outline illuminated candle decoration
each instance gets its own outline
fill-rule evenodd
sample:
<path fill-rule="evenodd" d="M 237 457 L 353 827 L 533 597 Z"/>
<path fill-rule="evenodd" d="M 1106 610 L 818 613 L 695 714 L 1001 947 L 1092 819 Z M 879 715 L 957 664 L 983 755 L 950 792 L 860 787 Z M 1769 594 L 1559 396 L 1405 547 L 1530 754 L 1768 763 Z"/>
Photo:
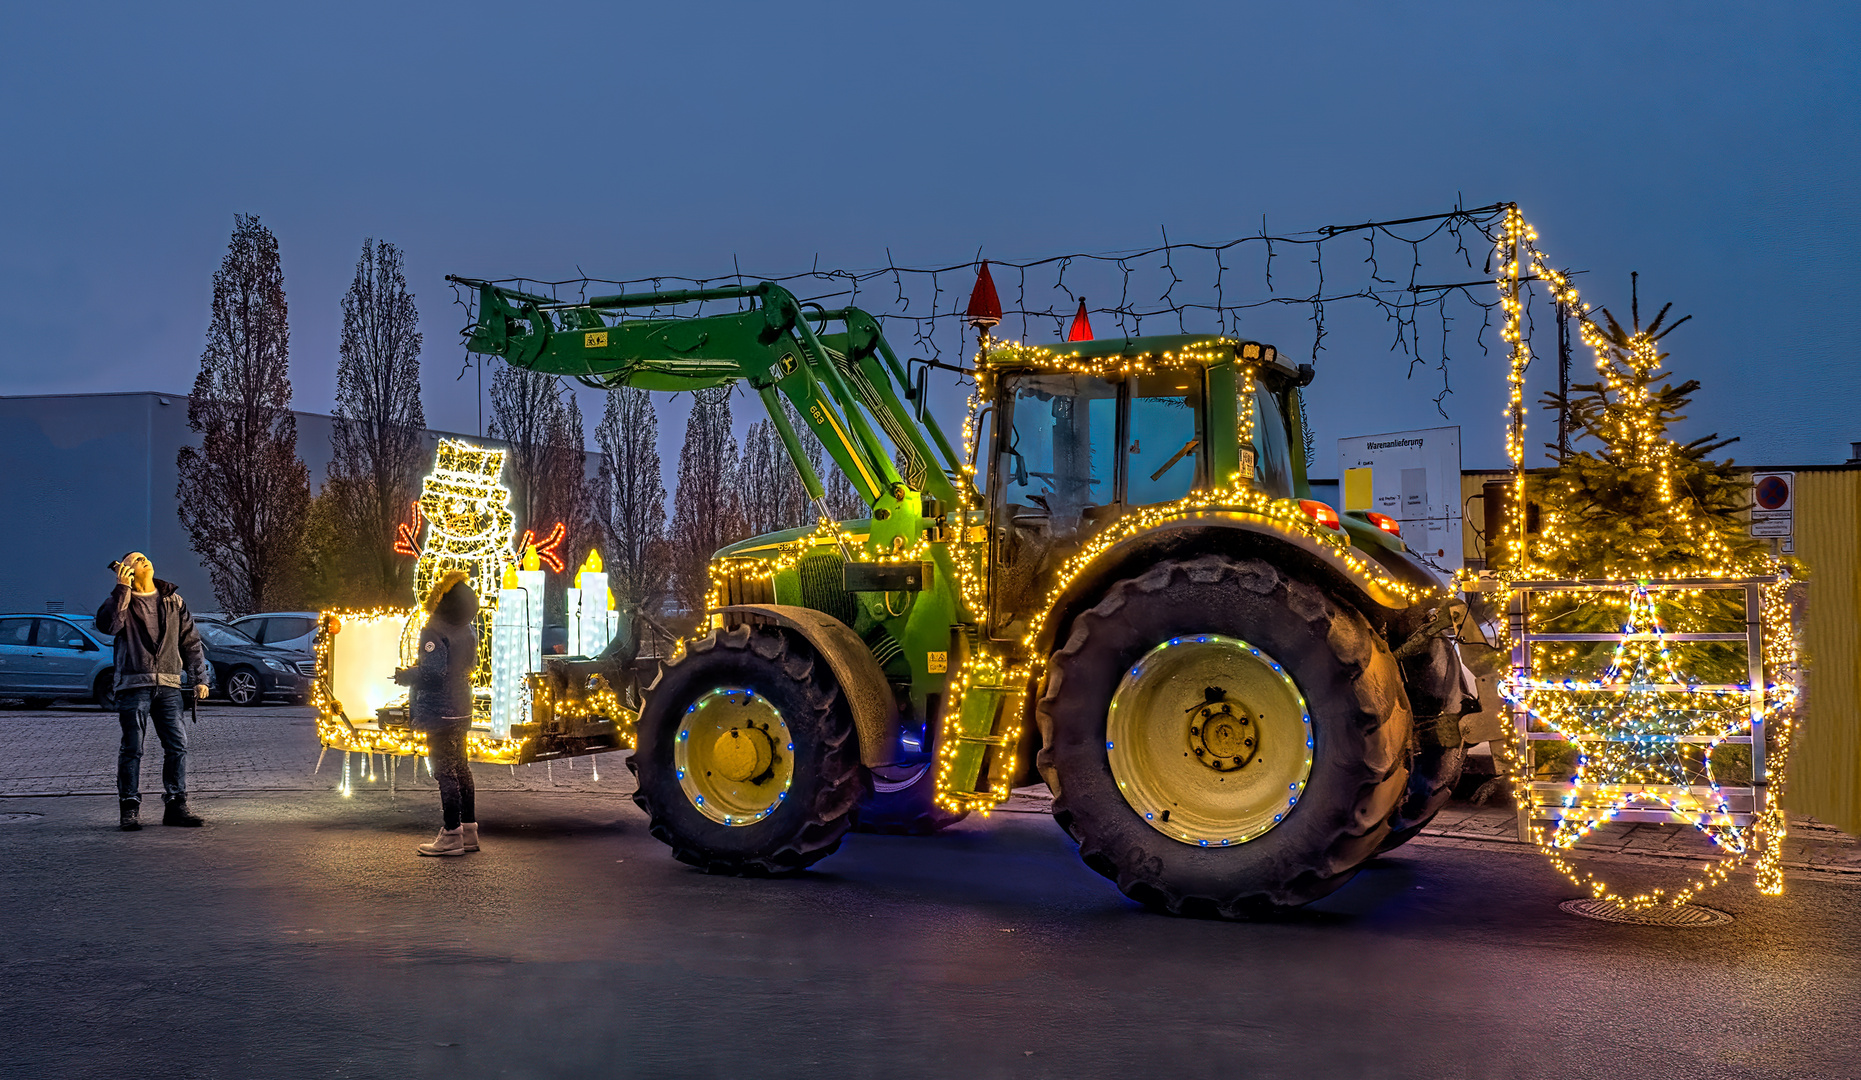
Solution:
<path fill-rule="evenodd" d="M 491 729 L 494 738 L 507 739 L 512 725 L 527 722 L 529 714 L 527 703 L 527 596 L 519 585 L 515 568 L 506 568 L 498 595 L 498 604 L 494 619 L 492 646 L 493 677 L 492 684 Z"/>
<path fill-rule="evenodd" d="M 617 615 L 614 611 L 609 584 L 609 575 L 605 572 L 598 551 L 592 550 L 576 575 L 576 592 L 579 603 L 578 616 L 571 624 L 570 651 L 592 658 L 606 648 L 616 632 Z"/>
<path fill-rule="evenodd" d="M 540 556 L 534 546 L 526 548 L 520 569 L 515 572 L 517 587 L 524 595 L 522 632 L 525 644 L 526 672 L 542 672 L 542 637 L 544 625 L 545 573 L 540 567 Z"/>

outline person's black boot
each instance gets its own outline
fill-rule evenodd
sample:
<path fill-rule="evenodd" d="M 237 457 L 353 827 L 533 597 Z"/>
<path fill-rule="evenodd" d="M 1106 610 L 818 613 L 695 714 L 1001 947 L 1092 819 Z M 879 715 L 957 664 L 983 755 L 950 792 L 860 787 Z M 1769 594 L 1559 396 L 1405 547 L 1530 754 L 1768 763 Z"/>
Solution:
<path fill-rule="evenodd" d="M 185 795 L 167 801 L 164 812 L 162 824 L 166 826 L 199 827 L 204 825 L 204 820 L 188 810 Z"/>
<path fill-rule="evenodd" d="M 120 815 L 119 828 L 123 831 L 139 831 L 142 827 L 139 818 L 139 801 L 133 800 L 119 800 Z"/>

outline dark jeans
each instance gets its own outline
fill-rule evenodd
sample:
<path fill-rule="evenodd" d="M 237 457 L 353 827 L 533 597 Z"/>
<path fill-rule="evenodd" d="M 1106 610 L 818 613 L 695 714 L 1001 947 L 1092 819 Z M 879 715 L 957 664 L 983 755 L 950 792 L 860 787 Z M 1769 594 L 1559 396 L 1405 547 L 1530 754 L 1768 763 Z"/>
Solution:
<path fill-rule="evenodd" d="M 439 788 L 442 806 L 443 828 L 456 829 L 464 822 L 475 822 L 474 783 L 467 752 L 466 741 L 469 725 L 469 719 L 456 726 L 431 732 L 427 736 L 429 766 Z"/>
<path fill-rule="evenodd" d="M 162 772 L 164 798 L 169 801 L 186 797 L 185 764 L 188 748 L 182 720 L 183 702 L 181 689 L 164 687 L 143 687 L 121 691 L 117 695 L 122 735 L 118 758 L 117 785 L 119 800 L 140 802 L 139 782 L 145 728 L 151 721 L 164 752 Z"/>

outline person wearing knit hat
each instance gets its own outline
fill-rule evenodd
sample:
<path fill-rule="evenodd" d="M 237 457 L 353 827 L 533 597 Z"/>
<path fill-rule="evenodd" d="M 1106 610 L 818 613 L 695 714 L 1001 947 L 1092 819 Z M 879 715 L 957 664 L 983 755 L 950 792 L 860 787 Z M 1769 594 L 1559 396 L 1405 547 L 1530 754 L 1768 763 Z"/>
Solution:
<path fill-rule="evenodd" d="M 477 663 L 477 636 L 474 623 L 480 603 L 463 570 L 453 569 L 444 572 L 422 602 L 429 618 L 419 638 L 417 663 L 394 673 L 396 682 L 410 687 L 409 719 L 412 727 L 427 734 L 429 765 L 441 795 L 442 829 L 434 841 L 418 846 L 417 853 L 428 856 L 457 856 L 479 849 L 474 801 L 474 785 L 465 743 L 473 715 L 472 675 Z"/>

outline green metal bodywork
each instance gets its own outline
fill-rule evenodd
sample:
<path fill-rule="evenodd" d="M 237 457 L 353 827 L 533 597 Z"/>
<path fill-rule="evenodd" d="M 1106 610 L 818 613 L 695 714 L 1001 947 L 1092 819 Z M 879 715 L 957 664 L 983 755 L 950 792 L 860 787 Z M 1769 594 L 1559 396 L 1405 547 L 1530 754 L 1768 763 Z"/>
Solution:
<path fill-rule="evenodd" d="M 573 377 L 590 386 L 685 392 L 743 379 L 758 393 L 812 499 L 820 500 L 823 487 L 776 397 L 785 396 L 872 511 L 866 519 L 840 523 L 843 534 L 873 560 L 924 541 L 933 570 L 926 588 L 913 592 L 850 592 L 838 585 L 842 554 L 821 542 L 777 573 L 764 602 L 813 608 L 835 614 L 869 645 L 888 679 L 926 725 L 939 714 L 964 657 L 992 632 L 991 612 L 971 610 L 960 591 L 950 540 L 965 530 L 997 528 L 964 472 L 965 460 L 914 396 L 906 370 L 870 314 L 855 308 L 832 310 L 805 305 L 774 283 L 677 292 L 603 296 L 569 304 L 480 281 L 453 278 L 478 290 L 478 318 L 469 331 L 468 348 L 534 371 Z M 1297 394 L 1311 372 L 1279 363 L 1270 347 L 1210 336 L 1176 335 L 1081 342 L 1052 347 L 1074 362 L 1193 352 L 1208 357 L 1204 402 L 1210 485 L 1231 479 L 1240 465 L 1237 418 L 1252 388 L 1237 387 L 1236 351 L 1245 346 L 1264 350 L 1264 360 L 1249 360 L 1276 401 L 1289 446 L 1302 447 Z M 950 717 L 945 736 L 963 740 L 959 770 L 975 777 L 1001 736 L 1004 704 L 1025 687 L 977 685 L 973 679 L 960 716 Z M 720 563 L 773 557 L 816 532 L 807 527 L 747 539 L 715 553 Z M 1047 371 L 1024 350 L 984 350 L 979 362 L 1010 378 L 1015 368 Z M 651 309 L 733 300 L 742 311 L 656 318 Z M 1292 453 L 1293 495 L 1310 498 L 1302 453 Z M 1223 527 L 1254 528 L 1244 514 L 1229 514 Z M 1393 540 L 1372 527 L 1359 546 Z M 902 476 L 893 449 L 915 475 Z"/>

